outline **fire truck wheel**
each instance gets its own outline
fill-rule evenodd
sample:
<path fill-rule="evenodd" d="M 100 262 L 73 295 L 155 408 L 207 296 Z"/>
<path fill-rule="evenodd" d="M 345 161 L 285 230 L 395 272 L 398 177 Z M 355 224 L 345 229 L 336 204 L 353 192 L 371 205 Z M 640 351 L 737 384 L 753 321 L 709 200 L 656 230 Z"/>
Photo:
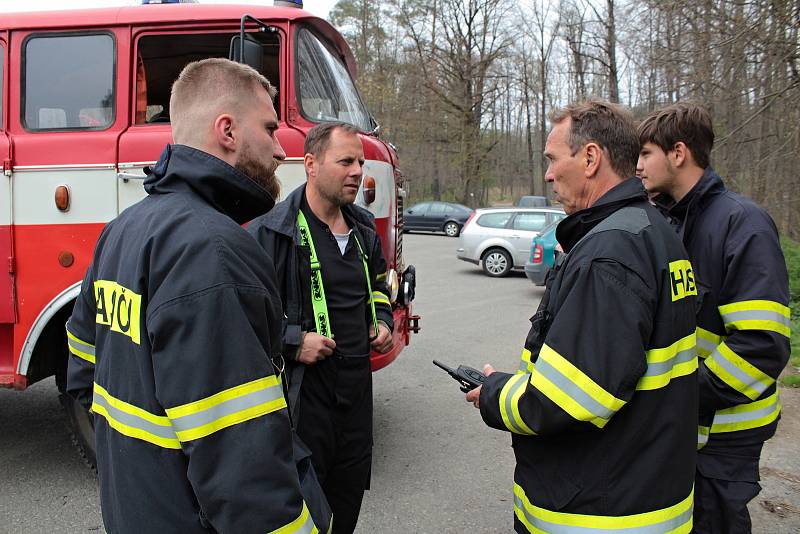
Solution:
<path fill-rule="evenodd" d="M 96 471 L 95 437 L 92 416 L 84 409 L 82 405 L 66 393 L 60 393 L 59 399 L 66 412 L 69 427 L 73 443 L 86 463 L 92 470 Z"/>

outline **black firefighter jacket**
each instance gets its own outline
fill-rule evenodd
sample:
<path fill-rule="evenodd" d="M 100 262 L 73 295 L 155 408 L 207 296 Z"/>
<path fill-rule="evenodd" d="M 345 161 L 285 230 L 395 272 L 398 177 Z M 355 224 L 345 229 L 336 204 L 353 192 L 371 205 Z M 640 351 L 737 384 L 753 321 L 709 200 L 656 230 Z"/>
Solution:
<path fill-rule="evenodd" d="M 168 146 L 144 183 L 148 196 L 112 220 L 103 230 L 67 328 L 70 355 L 67 389 L 87 406 L 90 402 L 94 417 L 103 519 L 109 533 L 231 533 L 316 532 L 301 492 L 292 451 L 292 435 L 280 378 L 275 374 L 270 357 L 280 350 L 281 311 L 272 263 L 240 224 L 268 210 L 274 204 L 267 192 L 220 159 L 186 146 Z"/>
<path fill-rule="evenodd" d="M 310 291 L 311 268 L 309 247 L 301 245 L 297 219 L 306 186 L 304 185 L 295 190 L 284 200 L 268 213 L 256 219 L 248 226 L 248 230 L 273 260 L 277 274 L 278 286 L 287 320 L 282 342 L 283 353 L 287 358 L 287 365 L 293 370 L 300 371 L 303 366 L 292 359 L 298 354 L 304 332 L 316 331 Z M 386 280 L 387 265 L 376 230 L 372 214 L 359 206 L 348 205 L 341 208 L 345 217 L 351 224 L 357 238 L 361 242 L 366 255 L 373 293 L 377 320 L 384 322 L 392 331 L 393 317 Z M 302 372 L 289 373 L 291 379 L 290 395 L 294 401 L 299 391 Z M 367 305 L 366 323 L 371 324 L 371 311 Z M 370 298 L 365 281 L 365 298 Z"/>
<path fill-rule="evenodd" d="M 669 216 L 677 226 L 695 269 L 699 291 L 698 340 L 701 425 L 698 434 L 698 446 L 708 445 L 704 452 L 731 445 L 756 445 L 775 434 L 781 407 L 775 382 L 788 361 L 790 350 L 790 321 L 788 275 L 775 224 L 765 211 L 750 200 L 728 190 L 713 169 L 707 168 L 697 185 L 678 203 L 668 210 Z"/>
<path fill-rule="evenodd" d="M 697 418 L 697 359 L 695 351 L 695 284 L 685 250 L 665 219 L 649 203 L 639 180 L 628 179 L 612 189 L 589 208 L 573 214 L 560 223 L 556 236 L 567 254 L 555 274 L 535 316 L 517 374 L 495 373 L 487 378 L 480 396 L 480 413 L 488 425 L 511 433 L 517 463 L 514 476 L 515 527 L 518 532 L 660 532 L 687 532 L 691 531 Z"/>

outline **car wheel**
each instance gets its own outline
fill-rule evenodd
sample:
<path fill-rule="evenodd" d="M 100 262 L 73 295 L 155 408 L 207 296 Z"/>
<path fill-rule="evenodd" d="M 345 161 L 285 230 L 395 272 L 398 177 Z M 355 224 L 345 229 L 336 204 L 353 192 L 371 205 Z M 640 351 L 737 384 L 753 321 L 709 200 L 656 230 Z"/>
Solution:
<path fill-rule="evenodd" d="M 513 266 L 511 257 L 504 249 L 494 248 L 486 252 L 482 259 L 482 266 L 485 273 L 491 277 L 502 277 L 507 275 Z"/>
<path fill-rule="evenodd" d="M 457 237 L 460 231 L 460 227 L 457 222 L 449 221 L 444 226 L 444 231 L 447 236 L 452 237 Z"/>

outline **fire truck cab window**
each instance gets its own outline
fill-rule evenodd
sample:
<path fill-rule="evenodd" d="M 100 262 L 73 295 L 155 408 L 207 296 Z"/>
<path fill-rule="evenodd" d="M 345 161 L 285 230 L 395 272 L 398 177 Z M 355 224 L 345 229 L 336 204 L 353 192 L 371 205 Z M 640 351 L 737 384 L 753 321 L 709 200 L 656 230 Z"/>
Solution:
<path fill-rule="evenodd" d="M 56 36 L 36 35 L 25 41 L 23 55 L 24 67 L 22 90 L 24 104 L 23 125 L 31 131 L 75 129 L 96 130 L 106 129 L 113 123 L 115 115 L 115 47 L 113 37 L 107 34 L 81 35 L 61 35 Z"/>
<path fill-rule="evenodd" d="M 329 121 L 342 121 L 353 125 L 365 131 L 372 130 L 370 115 L 364 106 L 352 80 L 342 60 L 336 56 L 310 31 L 301 28 L 299 32 L 298 56 L 299 88 L 299 99 L 303 114 L 307 119 L 318 122 Z"/>
<path fill-rule="evenodd" d="M 135 124 L 169 123 L 169 102 L 171 87 L 183 68 L 191 62 L 213 57 L 224 58 L 228 57 L 232 33 L 204 33 L 200 34 L 147 35 L 140 38 L 138 42 L 136 73 L 136 105 Z M 263 74 L 275 87 L 279 87 L 279 39 L 277 33 L 249 33 L 249 35 L 264 45 Z M 276 103 L 276 111 L 280 117 L 280 106 Z"/>

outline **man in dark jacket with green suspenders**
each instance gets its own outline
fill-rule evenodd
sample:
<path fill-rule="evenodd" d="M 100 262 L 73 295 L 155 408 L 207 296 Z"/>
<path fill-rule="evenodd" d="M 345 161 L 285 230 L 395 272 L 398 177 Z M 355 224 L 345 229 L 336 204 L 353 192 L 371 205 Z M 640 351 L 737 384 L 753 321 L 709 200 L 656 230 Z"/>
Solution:
<path fill-rule="evenodd" d="M 363 495 L 369 484 L 372 448 L 372 392 L 370 351 L 386 352 L 392 348 L 392 312 L 385 281 L 387 267 L 371 213 L 353 204 L 361 183 L 364 155 L 357 128 L 341 123 L 326 123 L 309 130 L 304 149 L 307 184 L 297 189 L 268 214 L 255 220 L 248 229 L 274 261 L 286 317 L 283 339 L 283 354 L 286 359 L 290 401 L 299 435 L 312 451 L 312 460 L 334 515 L 333 533 L 351 533 L 355 529 Z"/>
<path fill-rule="evenodd" d="M 649 115 L 639 127 L 641 150 L 637 169 L 648 191 L 662 194 L 656 198 L 680 235 L 695 266 L 700 302 L 697 323 L 699 365 L 700 419 L 696 484 L 695 531 L 699 533 L 737 534 L 751 532 L 751 523 L 746 504 L 759 493 L 759 458 L 764 441 L 775 433 L 781 412 L 776 380 L 788 361 L 790 349 L 790 324 L 788 275 L 775 224 L 765 211 L 748 199 L 729 191 L 711 167 L 709 158 L 714 139 L 711 117 L 707 111 L 697 105 L 678 103 Z"/>
<path fill-rule="evenodd" d="M 279 123 L 271 100 L 275 93 L 268 81 L 253 69 L 221 58 L 189 63 L 173 86 L 170 107 L 175 145 L 168 145 L 144 182 L 148 196 L 122 213 L 103 229 L 67 328 L 69 359 L 67 390 L 94 413 L 102 515 L 109 534 L 167 533 L 198 534 L 217 532 L 246 534 L 327 532 L 330 513 L 314 477 L 300 479 L 287 406 L 277 365 L 272 362 L 280 357 L 282 317 L 272 262 L 240 225 L 272 208 L 276 191 L 273 156 L 282 160 L 284 152 L 274 135 Z"/>
<path fill-rule="evenodd" d="M 633 178 L 638 150 L 635 127 L 629 114 L 618 107 L 597 100 L 571 106 L 555 114 L 545 152 L 549 165 L 546 177 L 569 216 L 560 223 L 556 235 L 566 254 L 551 280 L 528 335 L 517 374 L 500 373 L 487 366 L 487 381 L 466 398 L 478 404 L 486 424 L 511 433 L 517 464 L 514 476 L 515 529 L 519 532 L 588 533 L 592 532 L 657 533 L 689 533 L 692 522 L 697 396 L 694 311 L 696 290 L 690 262 L 678 238 L 647 198 L 639 180 Z"/>

